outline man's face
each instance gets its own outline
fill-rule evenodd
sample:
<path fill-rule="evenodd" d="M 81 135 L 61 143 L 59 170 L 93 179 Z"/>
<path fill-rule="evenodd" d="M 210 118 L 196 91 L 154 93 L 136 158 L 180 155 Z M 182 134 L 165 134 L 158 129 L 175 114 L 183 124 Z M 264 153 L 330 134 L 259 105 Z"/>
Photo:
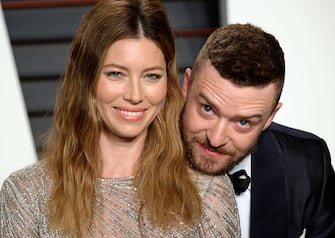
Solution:
<path fill-rule="evenodd" d="M 227 172 L 253 150 L 260 134 L 262 130 L 269 126 L 275 114 L 281 105 L 280 103 L 273 109 L 275 97 L 275 85 L 271 84 L 263 88 L 249 87 L 241 87 L 234 85 L 229 81 L 221 77 L 209 61 L 199 70 L 197 75 L 193 75 L 194 82 L 190 83 L 191 69 L 186 70 L 183 85 L 183 95 L 185 103 L 181 123 L 181 130 L 183 137 L 187 160 L 194 169 L 211 175 L 222 174 Z"/>

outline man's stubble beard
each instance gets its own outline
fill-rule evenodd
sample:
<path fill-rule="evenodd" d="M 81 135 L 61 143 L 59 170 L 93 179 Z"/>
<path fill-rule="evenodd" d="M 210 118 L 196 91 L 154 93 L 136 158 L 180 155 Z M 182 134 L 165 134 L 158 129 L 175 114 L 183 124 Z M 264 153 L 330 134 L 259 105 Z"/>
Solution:
<path fill-rule="evenodd" d="M 217 151 L 217 148 L 214 148 L 209 145 L 205 143 L 199 142 L 197 139 L 193 138 L 191 142 L 187 142 L 183 140 L 183 144 L 184 148 L 185 158 L 191 168 L 196 171 L 209 175 L 214 175 L 214 176 L 227 174 L 230 170 L 254 150 L 255 146 L 256 145 L 252 145 L 245 153 L 229 152 L 223 152 L 220 146 L 220 152 Z M 225 155 L 226 158 L 220 158 L 219 161 L 216 158 L 203 156 L 198 155 L 195 148 L 198 144 L 212 151 L 215 151 L 220 154 Z"/>
<path fill-rule="evenodd" d="M 212 147 L 209 142 L 207 138 L 200 138 L 195 136 L 191 138 L 189 142 L 186 141 L 184 122 L 184 107 L 181 114 L 179 125 L 182 138 L 185 156 L 186 161 L 193 170 L 209 175 L 223 175 L 229 172 L 231 169 L 248 155 L 254 151 L 256 147 L 256 141 L 244 152 L 228 150 L 223 146 L 216 148 Z M 215 158 L 207 157 L 201 157 L 196 154 L 196 148 L 195 148 L 198 144 L 207 149 L 214 152 L 227 156 L 227 161 L 223 164 L 218 163 Z"/>

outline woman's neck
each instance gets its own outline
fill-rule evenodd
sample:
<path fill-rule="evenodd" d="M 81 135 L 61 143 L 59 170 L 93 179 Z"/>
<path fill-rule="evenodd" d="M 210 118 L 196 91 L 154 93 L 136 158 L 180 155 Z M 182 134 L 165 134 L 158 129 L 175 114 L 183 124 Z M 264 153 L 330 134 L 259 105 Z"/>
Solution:
<path fill-rule="evenodd" d="M 146 137 L 146 135 L 142 135 L 138 137 L 130 139 L 128 138 L 121 138 L 114 135 L 110 135 L 103 131 L 100 138 L 100 147 L 102 159 L 101 177 L 124 177 L 134 175 L 135 167 L 139 159 L 143 149 Z"/>

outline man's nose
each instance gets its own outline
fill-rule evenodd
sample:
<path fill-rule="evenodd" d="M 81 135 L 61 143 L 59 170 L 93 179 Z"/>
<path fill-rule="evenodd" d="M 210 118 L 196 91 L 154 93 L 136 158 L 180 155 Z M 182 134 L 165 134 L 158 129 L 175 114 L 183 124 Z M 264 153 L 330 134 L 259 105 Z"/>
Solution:
<path fill-rule="evenodd" d="M 228 143 L 228 138 L 229 138 L 227 134 L 228 128 L 228 122 L 224 120 L 220 120 L 215 122 L 211 125 L 211 126 L 207 131 L 207 137 L 212 147 L 217 148 L 223 146 Z"/>

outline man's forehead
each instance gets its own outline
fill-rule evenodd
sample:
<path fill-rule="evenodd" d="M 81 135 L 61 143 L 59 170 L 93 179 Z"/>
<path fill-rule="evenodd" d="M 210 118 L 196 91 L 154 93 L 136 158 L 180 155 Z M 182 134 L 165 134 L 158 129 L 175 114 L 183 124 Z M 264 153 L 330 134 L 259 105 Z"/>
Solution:
<path fill-rule="evenodd" d="M 275 98 L 275 85 L 270 85 L 266 87 L 237 86 L 228 80 L 223 78 L 210 78 L 210 75 L 206 75 L 206 76 L 198 78 L 194 83 L 192 91 L 195 97 L 211 105 L 211 106 L 219 108 L 224 105 L 232 109 L 238 109 L 245 110 L 253 108 L 260 111 L 267 110 L 268 108 L 272 108 Z"/>

